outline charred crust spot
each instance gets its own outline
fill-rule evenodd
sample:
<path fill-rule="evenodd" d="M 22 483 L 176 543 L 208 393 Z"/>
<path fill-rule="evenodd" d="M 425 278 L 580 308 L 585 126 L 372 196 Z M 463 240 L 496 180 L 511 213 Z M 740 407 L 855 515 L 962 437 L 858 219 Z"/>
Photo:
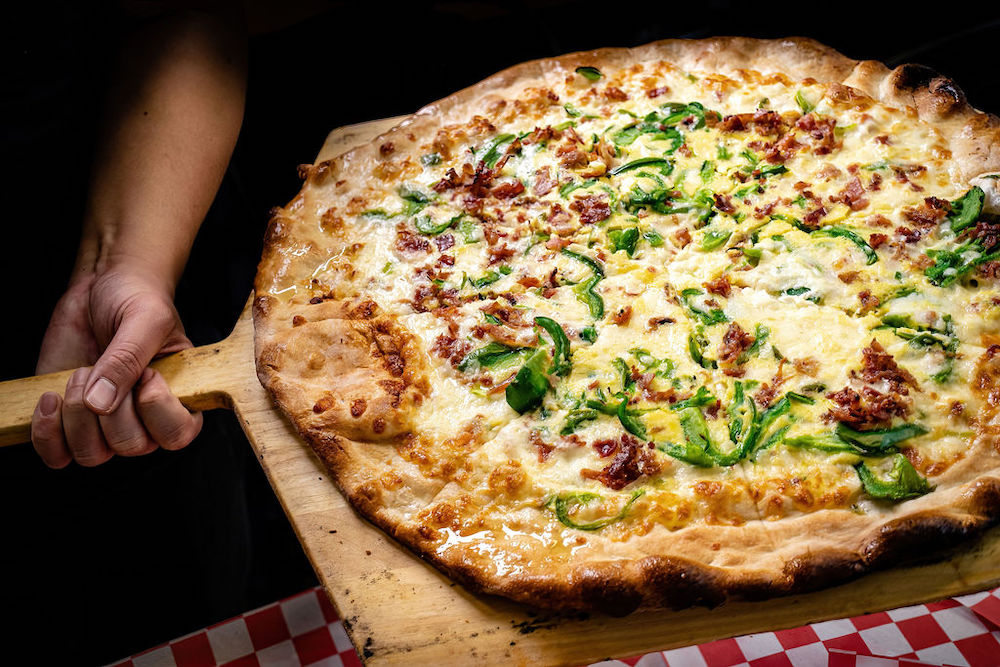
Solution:
<path fill-rule="evenodd" d="M 297 327 L 307 323 L 306 318 L 300 315 L 295 315 L 292 319 L 292 326 Z"/>
<path fill-rule="evenodd" d="M 796 592 L 807 592 L 837 585 L 861 575 L 864 569 L 858 561 L 856 554 L 837 551 L 828 551 L 790 558 L 785 564 L 782 573 L 788 580 L 790 589 Z"/>
<path fill-rule="evenodd" d="M 379 152 L 381 156 L 385 157 L 392 154 L 396 150 L 393 142 L 389 141 L 379 146 Z"/>
<path fill-rule="evenodd" d="M 680 559 L 656 556 L 649 556 L 638 563 L 643 571 L 643 578 L 648 586 L 660 599 L 664 606 L 677 610 L 697 606 L 712 608 L 725 602 L 725 588 L 717 575 L 705 568 Z"/>
<path fill-rule="evenodd" d="M 643 596 L 627 578 L 620 566 L 604 563 L 595 565 L 579 567 L 574 572 L 571 585 L 578 590 L 582 601 L 585 606 L 603 611 L 611 616 L 625 616 L 636 610 L 642 602 Z"/>
<path fill-rule="evenodd" d="M 359 398 L 352 401 L 350 408 L 350 412 L 353 417 L 358 418 L 363 415 L 367 408 L 367 401 L 363 398 Z"/>
<path fill-rule="evenodd" d="M 965 539 L 979 527 L 973 518 L 962 518 L 929 512 L 921 512 L 886 523 L 876 533 L 863 547 L 861 556 L 865 565 L 872 569 L 886 567 L 895 563 L 902 559 L 916 555 L 925 556 L 930 552 L 937 553 L 955 545 Z"/>
<path fill-rule="evenodd" d="M 386 427 L 386 423 L 384 419 L 380 418 L 375 418 L 372 422 L 371 426 L 373 433 L 380 434 L 384 432 Z"/>

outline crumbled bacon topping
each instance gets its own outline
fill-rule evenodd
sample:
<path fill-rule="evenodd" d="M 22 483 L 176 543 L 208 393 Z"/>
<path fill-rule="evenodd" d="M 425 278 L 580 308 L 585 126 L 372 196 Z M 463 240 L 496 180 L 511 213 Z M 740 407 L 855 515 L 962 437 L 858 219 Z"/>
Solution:
<path fill-rule="evenodd" d="M 600 196 L 594 195 L 589 195 L 576 198 L 570 205 L 570 209 L 580 214 L 581 222 L 585 224 L 591 224 L 603 221 L 611 216 L 611 210 L 607 200 Z"/>
<path fill-rule="evenodd" d="M 736 364 L 741 354 L 752 346 L 755 340 L 754 336 L 746 331 L 737 322 L 731 322 L 720 343 L 719 354 L 719 362 L 731 365 Z"/>
<path fill-rule="evenodd" d="M 618 441 L 600 441 L 594 444 L 602 458 L 613 456 L 611 462 L 600 471 L 583 468 L 580 475 L 587 479 L 594 479 L 611 489 L 619 490 L 643 476 L 653 476 L 661 470 L 653 452 L 640 441 L 629 434 L 623 434 Z"/>

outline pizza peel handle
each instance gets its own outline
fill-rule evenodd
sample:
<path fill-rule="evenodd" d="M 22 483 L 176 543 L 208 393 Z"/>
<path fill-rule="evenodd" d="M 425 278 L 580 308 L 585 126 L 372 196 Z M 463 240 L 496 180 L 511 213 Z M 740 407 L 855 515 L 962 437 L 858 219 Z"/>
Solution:
<path fill-rule="evenodd" d="M 249 301 L 233 331 L 226 339 L 214 344 L 189 349 L 155 360 L 150 366 L 163 375 L 172 391 L 189 410 L 198 411 L 219 408 L 231 408 L 234 382 L 245 383 L 249 374 L 251 382 L 258 382 L 245 367 L 252 345 L 252 324 L 250 320 Z M 31 418 L 38 399 L 44 392 L 52 391 L 63 394 L 67 382 L 73 369 L 49 374 L 0 382 L 0 446 L 29 442 Z"/>

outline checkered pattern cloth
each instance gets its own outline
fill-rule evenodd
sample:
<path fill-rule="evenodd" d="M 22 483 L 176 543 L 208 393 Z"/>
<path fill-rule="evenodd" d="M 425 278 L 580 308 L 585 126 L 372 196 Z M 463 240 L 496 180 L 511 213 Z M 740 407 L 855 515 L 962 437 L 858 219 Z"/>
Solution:
<path fill-rule="evenodd" d="M 749 635 L 684 648 L 598 663 L 592 667 L 910 667 L 925 665 L 973 667 L 1000 667 L 1000 589 L 981 593 L 852 618 L 824 622 L 793 629 Z M 353 667 L 362 665 L 322 588 L 317 587 L 115 663 L 114 667 L 314 666 L 319 667 Z"/>

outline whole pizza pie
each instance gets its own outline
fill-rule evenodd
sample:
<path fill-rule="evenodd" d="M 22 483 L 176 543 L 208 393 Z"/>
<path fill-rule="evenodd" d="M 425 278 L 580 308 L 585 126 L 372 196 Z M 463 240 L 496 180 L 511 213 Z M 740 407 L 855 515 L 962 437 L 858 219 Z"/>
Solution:
<path fill-rule="evenodd" d="M 813 41 L 722 38 L 580 53 L 518 65 L 419 111 L 374 142 L 302 170 L 305 186 L 286 207 L 274 210 L 256 283 L 255 317 L 258 376 L 359 512 L 461 583 L 539 606 L 623 613 L 642 607 L 713 605 L 732 597 L 761 598 L 822 587 L 966 540 L 1000 517 L 1000 183 L 1000 119 L 969 107 L 957 85 L 924 67 L 851 60 Z"/>

